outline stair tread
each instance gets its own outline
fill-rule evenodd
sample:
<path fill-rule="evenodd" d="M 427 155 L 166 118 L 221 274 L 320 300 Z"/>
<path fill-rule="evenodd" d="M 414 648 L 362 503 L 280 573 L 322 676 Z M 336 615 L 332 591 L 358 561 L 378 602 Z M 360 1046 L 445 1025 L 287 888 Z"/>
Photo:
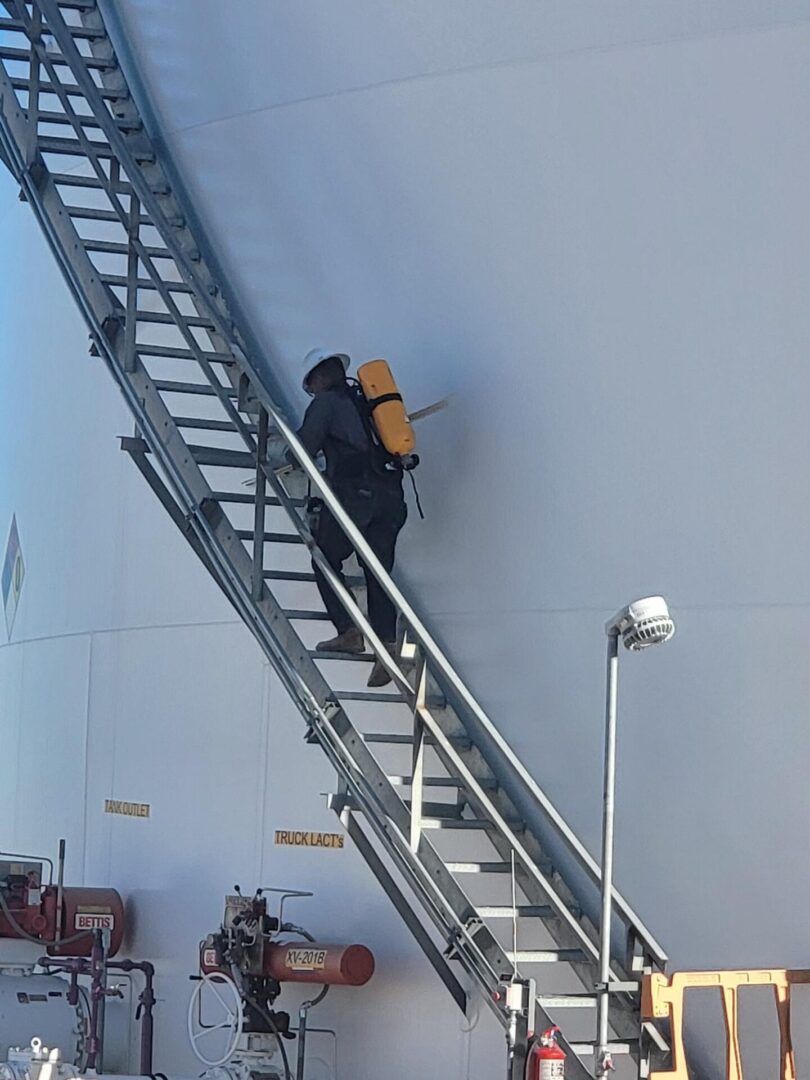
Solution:
<path fill-rule="evenodd" d="M 30 49 L 0 45 L 0 58 L 10 60 L 27 62 L 30 57 Z M 116 60 L 91 56 L 83 55 L 82 60 L 90 69 L 110 71 L 118 67 Z M 48 49 L 48 58 L 53 64 L 61 66 L 69 66 L 68 62 L 61 52 L 52 51 Z"/>
<path fill-rule="evenodd" d="M 411 745 L 413 742 L 413 736 L 408 734 L 392 733 L 384 732 L 382 733 L 363 733 L 362 738 L 367 742 L 372 743 L 398 745 Z M 450 742 L 459 747 L 468 747 L 472 744 L 468 737 L 462 736 L 449 736 Z M 426 743 L 429 745 L 435 745 L 435 740 L 430 736 L 426 736 Z"/>
<path fill-rule="evenodd" d="M 419 818 L 422 829 L 472 831 L 489 831 L 495 828 L 494 823 L 485 819 L 465 818 L 448 818 L 443 816 L 439 817 L 429 815 Z"/>
<path fill-rule="evenodd" d="M 255 502 L 255 493 L 250 490 L 239 492 L 224 491 L 220 490 L 212 492 L 213 501 L 228 503 L 248 505 L 252 506 Z M 265 498 L 265 505 L 269 507 L 281 507 L 281 501 L 276 497 L 266 493 Z M 296 508 L 306 505 L 306 499 L 292 498 L 289 503 Z M 287 573 L 284 571 L 267 570 L 266 575 Z M 315 575 L 310 575 L 313 581 Z"/>
<path fill-rule="evenodd" d="M 285 615 L 289 620 L 294 621 L 298 620 L 303 621 L 330 621 L 326 612 L 304 609 L 283 609 Z"/>
<path fill-rule="evenodd" d="M 445 864 L 447 869 L 452 873 L 511 874 L 511 864 L 507 862 L 487 861 L 473 861 L 450 861 Z"/>
<path fill-rule="evenodd" d="M 107 36 L 105 30 L 98 28 L 90 28 L 71 24 L 67 26 L 73 38 L 84 40 L 104 40 Z M 18 19 L 14 18 L 6 18 L 4 17 L 0 19 L 0 30 L 12 30 L 22 32 L 25 30 L 24 23 Z"/>
<path fill-rule="evenodd" d="M 128 95 L 117 90 L 100 87 L 96 87 L 104 100 L 119 100 Z M 60 88 L 71 97 L 84 97 L 84 93 L 78 85 L 73 83 L 60 84 Z M 29 78 L 17 76 L 11 78 L 12 87 L 16 90 L 29 90 Z M 49 80 L 45 80 L 40 83 L 40 92 L 56 94 L 53 84 Z"/>
<path fill-rule="evenodd" d="M 178 321 L 170 312 L 156 312 L 138 309 L 135 316 L 137 322 L 164 325 L 174 325 L 179 321 L 183 322 L 185 325 L 213 332 L 217 329 L 208 317 L 203 316 L 182 314 Z"/>
<path fill-rule="evenodd" d="M 85 176 L 80 174 L 51 172 L 51 178 L 55 185 L 74 188 L 98 190 L 102 189 L 106 190 L 108 185 L 104 184 L 95 176 Z M 120 194 L 131 194 L 131 187 L 126 181 L 119 181 L 114 190 Z M 126 277 L 123 277 L 123 283 L 126 284 Z M 105 275 L 101 275 L 104 281 Z M 118 275 L 107 275 L 113 277 Z"/>
<path fill-rule="evenodd" d="M 120 242 L 101 240 L 94 238 L 82 238 L 82 244 L 86 251 L 128 256 L 129 250 L 128 245 Z M 144 250 L 151 259 L 162 259 L 173 260 L 174 256 L 168 248 L 144 245 Z"/>
<path fill-rule="evenodd" d="M 422 807 L 422 813 L 423 817 L 445 817 L 449 819 L 461 819 L 462 805 L 455 803 L 449 803 L 423 800 Z M 403 799 L 405 805 L 411 808 L 413 802 L 409 799 Z"/>
<path fill-rule="evenodd" d="M 122 219 L 115 211 L 102 209 L 95 207 L 87 207 L 75 205 L 66 205 L 65 209 L 71 218 L 78 221 L 99 221 L 120 224 Z M 149 226 L 153 224 L 152 219 L 146 215 L 140 214 L 139 221 L 139 226 Z M 47 120 L 46 114 L 40 113 L 39 118 L 41 122 L 55 122 Z"/>
<path fill-rule="evenodd" d="M 359 691 L 337 690 L 334 696 L 340 701 L 366 701 L 387 704 L 393 703 L 402 704 L 410 704 L 402 693 L 389 693 L 382 691 Z M 445 707 L 446 703 L 444 698 L 438 695 L 430 695 L 427 699 L 427 706 L 431 709 L 441 709 Z M 404 737 L 412 742 L 413 734 Z"/>
<path fill-rule="evenodd" d="M 518 918 L 547 918 L 554 915 L 554 909 L 548 905 L 517 905 L 516 909 Z M 483 919 L 513 918 L 513 909 L 510 905 L 497 905 L 476 907 L 476 913 Z"/>
<path fill-rule="evenodd" d="M 87 156 L 82 144 L 78 140 L 60 136 L 40 135 L 38 139 L 39 148 L 43 153 L 52 154 L 58 154 L 83 158 Z M 96 140 L 87 140 L 90 147 L 98 157 L 112 158 L 113 154 L 109 143 Z"/>
<path fill-rule="evenodd" d="M 154 344 L 138 342 L 135 347 L 139 355 L 198 362 L 198 357 L 193 350 L 177 346 L 162 346 Z M 232 354 L 214 352 L 200 348 L 200 353 L 208 363 L 232 366 L 236 362 Z"/>
<path fill-rule="evenodd" d="M 265 543 L 303 544 L 303 540 L 299 534 L 273 531 L 266 531 L 263 535 Z M 253 541 L 254 537 L 253 529 L 237 529 L 235 532 L 239 539 Z M 250 457 L 249 453 L 244 456 Z"/>
<path fill-rule="evenodd" d="M 511 963 L 524 964 L 570 962 L 585 962 L 586 958 L 582 950 L 575 948 L 569 949 L 529 949 L 507 952 L 506 956 Z"/>
<path fill-rule="evenodd" d="M 423 800 L 421 819 L 423 827 L 430 828 L 435 827 L 456 828 L 462 830 L 489 830 L 495 828 L 495 823 L 485 818 L 463 817 L 463 804 L 455 803 L 428 801 Z M 509 823 L 512 830 L 524 827 L 523 823 L 516 821 Z M 433 826 L 424 822 L 434 819 L 444 824 Z M 407 798 L 402 800 L 408 808 L 412 808 L 412 800 Z"/>
<path fill-rule="evenodd" d="M 536 1000 L 540 1006 L 547 1009 L 568 1008 L 596 1008 L 598 999 L 596 994 L 581 993 L 583 994 L 545 994 L 537 995 Z"/>
<path fill-rule="evenodd" d="M 193 294 L 194 290 L 183 282 L 179 281 L 162 281 L 161 285 L 168 291 L 175 293 Z M 124 288 L 128 286 L 128 280 L 125 275 L 109 274 L 100 275 L 103 283 L 112 286 Z M 155 291 L 159 288 L 156 283 L 149 278 L 138 278 L 136 284 L 138 289 Z M 63 178 L 53 177 L 56 183 L 68 183 L 76 178 L 68 177 Z"/>
<path fill-rule="evenodd" d="M 310 650 L 309 655 L 316 660 L 325 660 L 357 662 L 373 662 L 375 659 L 375 654 L 367 652 L 358 653 L 331 652 L 319 650 Z M 304 580 L 309 581 L 314 579 L 314 575 L 302 575 L 293 580 Z"/>
<path fill-rule="evenodd" d="M 608 1043 L 607 1049 L 612 1054 L 617 1056 L 631 1054 L 636 1050 L 638 1044 L 636 1040 L 613 1042 Z M 569 1042 L 570 1049 L 575 1053 L 581 1056 L 589 1056 L 596 1053 L 597 1046 L 596 1042 L 583 1041 Z"/>
<path fill-rule="evenodd" d="M 462 779 L 455 777 L 447 777 L 436 776 L 432 777 L 424 777 L 422 781 L 423 786 L 434 787 L 465 788 L 466 784 Z M 409 787 L 412 783 L 412 776 L 408 774 L 394 774 L 388 776 L 388 780 L 395 786 Z M 482 787 L 491 789 L 497 787 L 497 782 L 493 779 L 483 779 L 479 778 L 478 782 Z"/>
<path fill-rule="evenodd" d="M 173 416 L 174 422 L 178 427 L 188 429 L 217 431 L 229 433 L 238 434 L 238 430 L 231 420 L 215 420 L 203 418 L 180 416 Z M 246 424 L 247 429 L 254 434 L 258 431 L 255 425 Z M 254 500 L 252 496 L 248 499 L 252 504 Z"/>
<path fill-rule="evenodd" d="M 371 691 L 336 691 L 334 695 L 338 701 L 372 702 L 384 704 L 389 704 L 393 703 L 398 704 L 406 703 L 406 699 L 402 694 L 379 692 Z"/>
<path fill-rule="evenodd" d="M 73 123 L 67 113 L 53 110 L 40 110 L 37 114 L 38 121 L 42 123 L 55 124 L 68 126 Z M 125 120 L 116 118 L 116 124 L 121 131 L 136 131 L 141 130 L 141 122 L 136 120 Z M 91 115 L 77 114 L 83 128 L 91 128 L 96 129 L 100 128 L 100 121 Z M 28 119 L 28 109 L 23 109 L 24 113 Z M 68 207 L 69 212 L 80 208 Z M 0 29 L 4 28 L 0 19 Z M 116 216 L 108 220 L 118 220 Z"/>
<path fill-rule="evenodd" d="M 165 393 L 174 393 L 188 395 L 211 396 L 218 396 L 216 390 L 207 383 L 197 383 L 168 380 L 153 380 L 153 384 L 158 391 Z M 236 389 L 222 387 L 222 392 L 226 397 L 234 398 L 238 397 Z"/>

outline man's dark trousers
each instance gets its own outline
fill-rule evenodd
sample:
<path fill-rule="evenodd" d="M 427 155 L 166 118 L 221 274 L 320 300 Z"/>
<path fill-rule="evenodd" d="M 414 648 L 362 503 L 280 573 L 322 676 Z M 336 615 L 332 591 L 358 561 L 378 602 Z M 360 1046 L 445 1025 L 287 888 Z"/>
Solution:
<path fill-rule="evenodd" d="M 407 518 L 407 508 L 399 486 L 391 485 L 371 488 L 358 488 L 336 487 L 336 493 L 342 504 L 386 570 L 390 572 L 393 567 L 396 539 Z M 369 623 L 383 642 L 394 642 L 396 635 L 396 614 L 394 606 L 375 578 L 360 560 L 365 576 L 367 588 Z M 343 563 L 355 549 L 328 509 L 324 507 L 320 514 L 317 532 L 318 545 L 330 565 L 345 583 L 342 572 Z M 321 569 L 312 563 L 317 585 L 328 614 L 339 635 L 355 624 L 327 581 Z"/>

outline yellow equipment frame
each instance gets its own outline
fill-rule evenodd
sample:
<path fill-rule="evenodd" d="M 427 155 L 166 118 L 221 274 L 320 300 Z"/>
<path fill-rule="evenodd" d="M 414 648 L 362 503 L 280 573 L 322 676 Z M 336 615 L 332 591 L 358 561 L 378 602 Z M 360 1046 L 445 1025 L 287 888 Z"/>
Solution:
<path fill-rule="evenodd" d="M 759 970 L 680 972 L 671 975 L 653 974 L 645 976 L 642 991 L 642 1018 L 646 1021 L 669 1019 L 671 1027 L 672 1069 L 650 1073 L 650 1080 L 689 1080 L 685 1054 L 683 1033 L 684 1015 L 683 1002 L 686 989 L 719 989 L 722 995 L 726 1036 L 726 1080 L 743 1080 L 742 1061 L 739 1040 L 739 1022 L 738 999 L 739 990 L 746 987 L 771 986 L 775 995 L 780 1042 L 780 1063 L 779 1080 L 797 1080 L 791 1030 L 791 986 L 810 984 L 810 970 L 761 969 Z"/>

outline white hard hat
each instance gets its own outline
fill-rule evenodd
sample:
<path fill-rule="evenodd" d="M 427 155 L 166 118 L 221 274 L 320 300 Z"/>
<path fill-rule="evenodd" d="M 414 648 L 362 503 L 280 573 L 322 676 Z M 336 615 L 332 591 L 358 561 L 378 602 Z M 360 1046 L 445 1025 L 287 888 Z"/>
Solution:
<path fill-rule="evenodd" d="M 301 364 L 302 380 L 302 386 L 305 391 L 307 390 L 307 380 L 314 369 L 322 362 L 333 357 L 338 359 L 342 364 L 345 372 L 347 371 L 351 362 L 350 358 L 347 354 L 322 348 L 314 348 L 309 351 L 304 358 Z"/>

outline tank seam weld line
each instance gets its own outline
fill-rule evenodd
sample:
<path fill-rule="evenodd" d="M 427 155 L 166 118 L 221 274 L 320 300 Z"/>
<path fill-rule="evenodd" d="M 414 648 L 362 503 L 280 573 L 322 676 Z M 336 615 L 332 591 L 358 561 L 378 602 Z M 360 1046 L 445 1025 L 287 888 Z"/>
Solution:
<path fill-rule="evenodd" d="M 254 108 L 178 127 L 166 126 L 167 135 L 177 135 L 259 114 L 307 104 L 425 80 L 434 80 L 475 72 L 511 68 L 515 69 L 588 54 L 606 54 L 623 50 L 629 51 L 689 42 L 707 41 L 720 38 L 770 33 L 809 25 L 810 18 L 800 18 L 772 23 L 719 29 L 701 34 L 686 34 L 667 37 L 574 48 L 547 53 L 534 57 L 522 57 L 464 65 L 454 68 L 431 71 L 342 88 L 260 106 Z"/>
<path fill-rule="evenodd" d="M 489 614 L 514 614 L 518 615 L 535 614 L 546 615 L 565 614 L 591 614 L 606 613 L 611 609 L 606 605 L 567 607 L 511 607 L 507 608 L 485 607 L 475 609 L 429 610 L 430 617 L 466 616 L 483 616 Z M 772 610 L 802 610 L 810 608 L 810 602 L 785 602 L 776 601 L 772 602 L 697 604 L 672 604 L 679 612 L 744 611 L 749 609 L 753 611 Z"/>
<path fill-rule="evenodd" d="M 241 619 L 226 620 L 194 621 L 175 623 L 162 623 L 138 625 L 119 627 L 97 628 L 67 632 L 49 635 L 43 635 L 0 643 L 0 650 L 21 645 L 106 634 L 127 633 L 153 630 L 174 629 L 185 629 L 205 627 L 230 626 L 244 626 Z"/>
<path fill-rule="evenodd" d="M 154 630 L 187 629 L 227 626 L 244 626 L 241 619 L 148 624 L 118 627 L 98 628 L 25 638 L 0 643 L 0 650 L 22 645 L 103 634 L 130 633 Z M 491 608 L 444 610 L 430 610 L 430 617 L 465 616 L 495 614 L 514 614 L 518 615 L 535 614 L 584 614 L 606 612 L 612 609 L 605 605 L 576 607 L 537 607 Z M 810 602 L 774 602 L 698 604 L 677 604 L 677 610 L 681 612 L 789 610 L 804 610 L 810 608 Z"/>

